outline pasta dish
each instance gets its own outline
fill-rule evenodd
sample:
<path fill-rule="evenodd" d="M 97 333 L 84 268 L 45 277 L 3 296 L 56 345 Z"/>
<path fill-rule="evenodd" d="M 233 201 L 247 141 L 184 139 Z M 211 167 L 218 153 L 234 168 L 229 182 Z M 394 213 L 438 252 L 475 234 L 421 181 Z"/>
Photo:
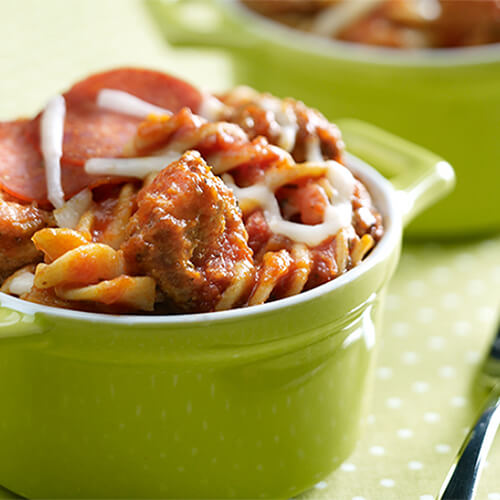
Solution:
<path fill-rule="evenodd" d="M 382 219 L 364 185 L 344 165 L 344 146 L 339 129 L 318 112 L 291 98 L 281 99 L 241 86 L 219 96 L 204 93 L 169 75 L 144 69 L 122 68 L 89 76 L 61 95 L 54 96 L 36 117 L 0 123 L 0 291 L 40 304 L 94 312 L 175 314 L 213 311 L 255 305 L 297 294 L 332 280 L 359 264 L 383 235 Z"/>
<path fill-rule="evenodd" d="M 358 43 L 396 48 L 442 48 L 480 45 L 500 42 L 500 3 L 496 0 L 242 0 L 249 8 L 278 22 L 305 31 L 329 38 Z"/>

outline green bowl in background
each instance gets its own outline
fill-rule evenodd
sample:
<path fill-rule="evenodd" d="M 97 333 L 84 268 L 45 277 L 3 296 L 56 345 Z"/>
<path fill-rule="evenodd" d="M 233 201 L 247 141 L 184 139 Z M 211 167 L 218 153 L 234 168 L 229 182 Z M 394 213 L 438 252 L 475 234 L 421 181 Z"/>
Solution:
<path fill-rule="evenodd" d="M 232 57 L 235 83 L 251 85 L 260 90 L 297 98 L 318 109 L 334 121 L 343 115 L 365 120 L 423 146 L 445 158 L 454 166 L 457 176 L 457 188 L 451 196 L 420 216 L 411 224 L 406 233 L 416 237 L 450 237 L 476 236 L 500 231 L 500 212 L 494 202 L 498 197 L 500 180 L 500 44 L 456 49 L 431 49 L 418 51 L 379 48 L 325 39 L 280 25 L 250 11 L 237 1 L 209 0 L 149 0 L 148 5 L 168 40 L 174 45 L 215 46 L 223 48 Z"/>
<path fill-rule="evenodd" d="M 353 149 L 383 160 L 389 171 L 397 173 L 392 183 L 351 155 L 347 156 L 350 168 L 365 182 L 384 218 L 385 234 L 370 255 L 356 268 L 326 284 L 293 297 L 258 306 L 222 312 L 174 316 L 116 316 L 59 309 L 31 303 L 0 293 L 0 443 L 0 484 L 29 498 L 290 498 L 325 477 L 349 455 L 356 443 L 370 390 L 371 370 L 378 338 L 381 307 L 386 286 L 398 262 L 403 225 L 451 189 L 454 180 L 452 167 L 432 154 L 369 125 L 353 120 L 340 123 Z"/>

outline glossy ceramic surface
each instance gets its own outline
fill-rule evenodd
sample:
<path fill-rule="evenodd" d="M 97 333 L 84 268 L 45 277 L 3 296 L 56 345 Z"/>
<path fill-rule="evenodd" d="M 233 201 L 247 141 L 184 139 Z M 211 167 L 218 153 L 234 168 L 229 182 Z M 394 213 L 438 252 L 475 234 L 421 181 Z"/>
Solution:
<path fill-rule="evenodd" d="M 71 498 L 211 498 L 252 497 L 286 498 L 308 488 L 340 464 L 352 450 L 360 429 L 360 419 L 368 397 L 380 312 L 385 289 L 399 259 L 402 225 L 453 187 L 453 170 L 437 157 L 366 124 L 345 121 L 346 136 L 351 138 L 354 150 L 364 150 L 379 158 L 386 150 L 388 167 L 403 167 L 394 181 L 396 187 L 354 157 L 349 157 L 349 166 L 365 181 L 385 219 L 386 234 L 366 260 L 355 269 L 328 284 L 288 299 L 257 307 L 217 313 L 171 317 L 109 316 L 44 307 L 0 294 L 0 397 L 4 405 L 0 421 L 0 476 L 5 487 L 28 497 Z"/>
<path fill-rule="evenodd" d="M 457 187 L 452 195 L 421 215 L 409 226 L 407 233 L 416 237 L 460 237 L 500 231 L 500 214 L 493 202 L 498 197 L 500 149 L 498 137 L 500 110 L 500 44 L 462 49 L 427 50 L 420 53 L 404 50 L 383 49 L 326 40 L 278 25 L 239 6 L 237 1 L 165 1 L 154 0 L 149 2 L 153 14 L 168 40 L 175 45 L 217 46 L 225 49 L 232 58 L 235 82 L 248 85 L 283 96 L 293 96 L 320 110 L 333 120 L 345 115 L 369 121 L 438 153 L 453 165 L 457 174 Z M 192 21 L 196 5 L 201 3 L 207 19 L 206 23 Z"/>

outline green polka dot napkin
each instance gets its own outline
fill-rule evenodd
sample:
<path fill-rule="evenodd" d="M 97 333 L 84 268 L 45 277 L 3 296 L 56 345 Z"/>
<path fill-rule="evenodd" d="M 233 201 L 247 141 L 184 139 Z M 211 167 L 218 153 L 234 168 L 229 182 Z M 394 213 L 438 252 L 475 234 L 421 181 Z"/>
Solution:
<path fill-rule="evenodd" d="M 376 371 L 376 379 L 371 412 L 367 417 L 364 434 L 352 456 L 334 473 L 300 497 L 305 500 L 342 499 L 357 500 L 379 500 L 404 499 L 431 500 L 437 493 L 457 450 L 474 419 L 485 393 L 475 389 L 475 378 L 495 327 L 500 304 L 500 238 L 451 246 L 433 244 L 405 245 L 400 265 L 389 289 Z M 148 66 L 173 72 L 199 85 L 198 75 L 203 75 L 203 87 L 220 91 L 230 79 L 229 64 L 217 53 L 203 51 L 203 57 L 194 51 L 175 52 L 166 46 L 138 0 L 23 0 L 14 2 L 0 1 L 0 59 L 2 74 L 0 81 L 0 120 L 36 113 L 53 94 L 90 72 L 123 64 Z M 478 500 L 500 500 L 500 437 L 491 450 L 478 492 Z M 0 499 L 14 497 L 0 488 Z"/>
<path fill-rule="evenodd" d="M 401 261 L 389 288 L 376 369 L 376 379 L 371 412 L 367 418 L 364 434 L 352 456 L 328 478 L 303 495 L 300 499 L 398 500 L 403 499 L 432 500 L 437 494 L 457 451 L 474 420 L 485 396 L 484 390 L 476 387 L 475 380 L 496 328 L 500 313 L 500 238 L 459 245 L 431 244 L 404 246 Z M 500 435 L 491 449 L 479 487 L 477 499 L 500 500 Z"/>

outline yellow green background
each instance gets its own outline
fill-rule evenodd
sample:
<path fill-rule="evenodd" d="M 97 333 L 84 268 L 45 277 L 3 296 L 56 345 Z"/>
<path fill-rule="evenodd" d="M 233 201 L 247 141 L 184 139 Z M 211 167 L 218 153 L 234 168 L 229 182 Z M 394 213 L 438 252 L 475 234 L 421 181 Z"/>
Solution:
<path fill-rule="evenodd" d="M 475 388 L 474 381 L 497 322 L 500 302 L 500 237 L 496 235 L 484 240 L 466 241 L 459 243 L 406 243 L 400 265 L 390 287 L 383 326 L 383 339 L 378 358 L 372 408 L 366 423 L 364 435 L 353 454 L 341 468 L 304 495 L 307 499 L 412 499 L 429 500 L 436 494 L 457 450 L 479 407 L 483 393 Z M 4 120 L 36 113 L 51 96 L 90 72 L 119 65 L 140 65 L 172 72 L 207 90 L 222 90 L 230 85 L 230 66 L 222 54 L 208 51 L 198 52 L 194 50 L 174 51 L 165 44 L 140 0 L 0 0 L 0 119 Z M 478 499 L 500 500 L 500 438 L 496 438 L 478 492 Z M 12 498 L 9 493 L 0 489 L 0 498 Z"/>

